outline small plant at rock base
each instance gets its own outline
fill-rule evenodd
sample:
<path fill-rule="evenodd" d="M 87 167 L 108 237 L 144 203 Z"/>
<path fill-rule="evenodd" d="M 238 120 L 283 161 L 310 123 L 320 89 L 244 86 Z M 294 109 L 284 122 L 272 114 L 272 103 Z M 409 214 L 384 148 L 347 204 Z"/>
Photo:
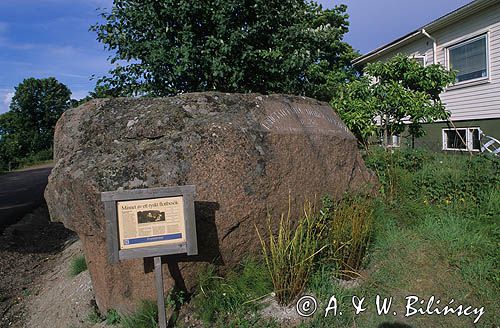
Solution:
<path fill-rule="evenodd" d="M 87 316 L 86 321 L 91 324 L 97 324 L 103 321 L 104 320 L 98 312 L 96 308 L 92 308 L 92 309 L 88 315 Z"/>
<path fill-rule="evenodd" d="M 130 315 L 125 315 L 120 318 L 120 323 L 123 328 L 158 328 L 158 312 L 156 303 L 149 301 L 141 301 L 138 308 L 136 312 Z"/>
<path fill-rule="evenodd" d="M 109 325 L 115 325 L 121 322 L 121 317 L 119 313 L 114 309 L 110 309 L 106 314 L 106 324 Z"/>
<path fill-rule="evenodd" d="M 373 212 L 374 210 L 373 201 L 369 196 L 357 195 L 345 195 L 342 199 L 338 201 L 326 210 L 329 214 L 330 218 L 328 222 L 329 228 L 329 232 L 327 238 L 327 244 L 329 245 L 328 260 L 332 260 L 337 263 L 338 274 L 343 277 L 354 278 L 361 267 L 362 260 L 366 252 L 370 239 L 373 222 Z"/>
<path fill-rule="evenodd" d="M 218 275 L 214 266 L 209 266 L 206 271 L 201 272 L 199 277 L 198 292 L 196 296 L 193 300 L 193 303 L 199 318 L 209 327 L 223 326 L 228 322 L 238 321 L 259 308 L 260 304 L 259 301 L 272 293 L 272 285 L 264 264 L 250 259 L 245 259 L 234 271 L 232 270 L 223 277 Z"/>
<path fill-rule="evenodd" d="M 304 212 L 302 217 L 298 220 L 296 228 L 292 225 L 289 208 L 287 216 L 282 215 L 279 223 L 277 235 L 273 235 L 272 223 L 272 218 L 268 217 L 268 230 L 269 240 L 266 242 L 263 237 L 257 229 L 257 233 L 261 242 L 264 259 L 272 281 L 277 300 L 281 305 L 288 305 L 303 291 L 313 267 L 315 256 L 321 251 L 320 244 L 321 236 L 324 225 L 318 225 L 318 220 L 310 203 L 306 203 L 304 207 Z"/>
<path fill-rule="evenodd" d="M 70 269 L 70 274 L 73 278 L 82 272 L 83 272 L 87 270 L 87 264 L 84 255 L 80 255 L 72 259 Z"/>

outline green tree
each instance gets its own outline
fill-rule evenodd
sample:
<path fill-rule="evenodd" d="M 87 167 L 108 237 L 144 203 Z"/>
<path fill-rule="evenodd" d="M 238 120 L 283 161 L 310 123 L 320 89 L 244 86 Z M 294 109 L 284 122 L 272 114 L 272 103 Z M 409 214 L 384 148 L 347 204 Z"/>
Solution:
<path fill-rule="evenodd" d="M 199 1 L 181 0 L 115 0 L 111 12 L 101 14 L 106 22 L 90 27 L 97 35 L 97 40 L 103 43 L 108 50 L 113 51 L 110 61 L 116 65 L 109 75 L 100 79 L 97 86 L 105 86 L 104 90 L 114 90 L 111 94 L 168 96 L 183 92 L 205 91 L 216 90 L 226 92 L 255 92 L 266 93 L 275 92 L 305 95 L 329 101 L 341 82 L 345 82 L 353 75 L 348 67 L 355 54 L 351 47 L 341 39 L 348 30 L 346 6 L 342 5 L 326 10 L 314 2 L 299 0 L 270 1 L 262 0 L 203 0 Z"/>
<path fill-rule="evenodd" d="M 422 123 L 428 123 L 441 119 L 447 119 L 449 114 L 439 96 L 444 90 L 444 88 L 455 81 L 455 74 L 438 64 L 423 66 L 413 59 L 400 54 L 385 62 L 377 62 L 368 64 L 364 70 L 364 75 L 352 82 L 345 85 L 337 98 L 332 99 L 332 104 L 338 111 L 344 121 L 357 137 L 361 144 L 366 146 L 369 138 L 375 135 L 381 127 L 384 137 L 384 146 L 387 146 L 388 136 L 402 133 L 406 127 L 413 140 L 423 135 Z"/>
<path fill-rule="evenodd" d="M 17 117 L 14 113 L 10 112 L 5 113 L 0 115 L 0 170 L 5 169 L 11 170 L 18 162 L 21 155 L 21 147 L 20 136 L 15 133 L 18 128 L 18 122 Z"/>
<path fill-rule="evenodd" d="M 9 112 L 0 115 L 0 143 L 1 159 L 4 167 L 10 163 L 16 163 L 22 158 L 52 148 L 54 128 L 57 121 L 63 112 L 70 107 L 71 102 L 70 98 L 71 92 L 65 85 L 59 82 L 54 77 L 40 79 L 30 78 L 26 79 L 15 88 L 15 93 L 12 99 Z"/>

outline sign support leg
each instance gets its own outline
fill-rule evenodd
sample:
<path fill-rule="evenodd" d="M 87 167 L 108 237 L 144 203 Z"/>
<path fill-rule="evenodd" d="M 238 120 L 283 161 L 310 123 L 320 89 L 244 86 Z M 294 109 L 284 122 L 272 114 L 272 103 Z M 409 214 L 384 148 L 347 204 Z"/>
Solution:
<path fill-rule="evenodd" d="M 162 271 L 162 264 L 161 257 L 154 257 L 155 276 L 155 280 L 157 293 L 158 319 L 159 325 L 160 328 L 167 328 L 166 315 L 165 301 L 164 294 L 164 287 Z"/>

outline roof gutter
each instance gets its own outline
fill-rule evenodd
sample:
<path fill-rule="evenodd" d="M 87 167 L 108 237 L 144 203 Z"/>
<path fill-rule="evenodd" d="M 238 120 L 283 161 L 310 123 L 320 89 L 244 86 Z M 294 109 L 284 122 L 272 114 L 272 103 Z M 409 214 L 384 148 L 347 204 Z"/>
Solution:
<path fill-rule="evenodd" d="M 421 29 L 421 33 L 433 41 L 433 64 L 437 64 L 437 40 L 433 37 L 427 33 L 425 29 Z"/>

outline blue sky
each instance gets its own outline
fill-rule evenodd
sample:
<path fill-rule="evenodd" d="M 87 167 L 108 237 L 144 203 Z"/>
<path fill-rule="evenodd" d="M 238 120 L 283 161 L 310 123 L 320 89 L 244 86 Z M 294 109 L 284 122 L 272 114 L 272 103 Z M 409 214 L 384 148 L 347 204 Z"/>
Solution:
<path fill-rule="evenodd" d="M 0 0 L 0 113 L 7 111 L 14 89 L 24 78 L 33 77 L 39 78 L 53 76 L 73 90 L 73 98 L 79 99 L 84 97 L 93 87 L 95 83 L 89 80 L 92 75 L 103 76 L 111 66 L 106 62 L 109 55 L 95 39 L 95 34 L 88 31 L 89 26 L 98 21 L 98 8 L 110 8 L 113 0 Z M 356 49 L 364 53 L 393 40 L 470 1 L 468 0 L 428 0 L 412 1 L 390 0 L 347 0 L 341 1 L 319 0 L 327 8 L 339 3 L 347 4 L 350 17 L 350 30 L 345 39 Z"/>

